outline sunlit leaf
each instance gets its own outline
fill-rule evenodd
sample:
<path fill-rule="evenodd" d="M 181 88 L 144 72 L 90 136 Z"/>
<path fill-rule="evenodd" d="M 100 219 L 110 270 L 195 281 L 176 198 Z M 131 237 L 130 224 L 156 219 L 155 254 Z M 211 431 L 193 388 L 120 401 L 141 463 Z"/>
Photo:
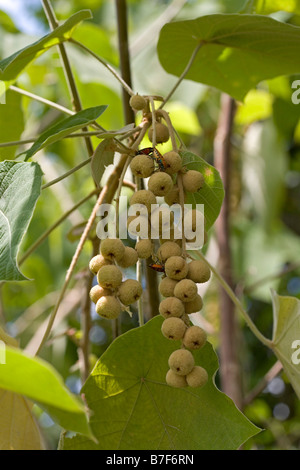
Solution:
<path fill-rule="evenodd" d="M 0 389 L 23 395 L 38 404 L 61 426 L 66 429 L 82 433 L 91 437 L 91 433 L 88 425 L 84 407 L 80 401 L 68 391 L 59 375 L 51 365 L 41 359 L 28 356 L 21 350 L 7 346 L 6 351 L 6 364 L 1 366 L 0 383 Z"/>
<path fill-rule="evenodd" d="M 229 94 L 238 100 L 243 100 L 247 92 L 263 80 L 282 75 L 294 74 L 300 72 L 300 58 L 298 53 L 300 46 L 300 28 L 280 22 L 268 17 L 256 15 L 225 14 L 214 14 L 191 20 L 168 23 L 161 30 L 157 48 L 160 61 L 165 70 L 169 73 L 179 77 L 183 72 L 197 46 L 202 45 L 197 55 L 185 78 L 212 86 Z"/>

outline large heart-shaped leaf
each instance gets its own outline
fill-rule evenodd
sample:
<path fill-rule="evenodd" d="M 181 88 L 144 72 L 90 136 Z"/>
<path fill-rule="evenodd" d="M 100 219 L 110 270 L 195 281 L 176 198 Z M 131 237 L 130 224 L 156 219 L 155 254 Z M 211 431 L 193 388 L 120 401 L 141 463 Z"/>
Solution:
<path fill-rule="evenodd" d="M 160 62 L 166 71 L 179 77 L 184 70 L 197 46 L 201 45 L 197 55 L 185 78 L 206 84 L 217 88 L 229 94 L 237 100 L 242 100 L 248 91 L 253 88 L 261 81 L 281 75 L 287 75 L 300 72 L 300 28 L 260 15 L 216 14 L 191 20 L 169 23 L 162 28 L 157 47 Z"/>
<path fill-rule="evenodd" d="M 25 162 L 30 158 L 36 153 L 43 148 L 56 142 L 76 131 L 92 123 L 107 109 L 107 105 L 99 106 L 83 110 L 61 121 L 48 129 L 43 133 L 40 136 L 26 153 Z"/>
<path fill-rule="evenodd" d="M 272 348 L 275 354 L 282 364 L 285 372 L 289 379 L 297 395 L 300 400 L 300 370 L 299 359 L 300 355 L 298 350 L 300 346 L 300 300 L 294 297 L 284 296 L 280 296 L 274 291 L 272 291 L 273 311 L 273 329 Z"/>
<path fill-rule="evenodd" d="M 41 359 L 28 356 L 19 349 L 7 346 L 5 351 L 6 359 L 5 364 L 0 365 L 1 369 L 0 378 L 0 389 L 19 394 L 25 396 L 38 404 L 49 413 L 56 422 L 65 429 L 82 433 L 90 437 L 92 436 L 89 427 L 83 404 L 74 396 L 70 393 L 64 385 L 62 379 L 53 367 L 49 364 Z"/>
<path fill-rule="evenodd" d="M 99 445 L 78 436 L 62 439 L 61 447 L 67 450 L 83 449 L 114 450 L 165 450 L 236 449 L 244 442 L 259 431 L 235 406 L 231 400 L 217 389 L 214 383 L 214 378 L 218 365 L 217 357 L 209 343 L 194 354 L 196 364 L 205 367 L 209 375 L 209 382 L 201 389 L 190 388 L 178 389 L 166 385 L 165 378 L 168 367 L 168 358 L 174 350 L 180 348 L 180 341 L 173 342 L 163 337 L 161 330 L 163 318 L 159 316 L 147 322 L 145 326 L 131 330 L 116 339 L 101 357 L 84 386 L 82 390 L 88 405 L 92 412 L 91 427 Z"/>
<path fill-rule="evenodd" d="M 181 151 L 182 160 L 183 166 L 187 169 L 199 171 L 204 175 L 204 186 L 196 193 L 188 193 L 185 202 L 194 206 L 197 204 L 204 204 L 204 212 L 206 223 L 206 230 L 208 230 L 212 227 L 220 212 L 224 197 L 224 187 L 219 173 L 216 168 L 209 164 L 199 156 L 191 152 Z"/>
<path fill-rule="evenodd" d="M 19 270 L 17 264 L 17 255 L 21 241 L 27 230 L 30 221 L 38 198 L 40 194 L 42 179 L 42 172 L 38 163 L 20 163 L 9 161 L 0 162 L 0 280 L 13 281 L 25 280 L 27 279 Z"/>
<path fill-rule="evenodd" d="M 0 61 L 0 80 L 11 84 L 29 63 L 37 58 L 51 47 L 52 47 L 70 38 L 75 27 L 83 20 L 92 18 L 91 10 L 82 10 L 71 16 L 65 23 L 58 27 L 53 31 L 34 43 L 16 52 L 10 56 Z"/>

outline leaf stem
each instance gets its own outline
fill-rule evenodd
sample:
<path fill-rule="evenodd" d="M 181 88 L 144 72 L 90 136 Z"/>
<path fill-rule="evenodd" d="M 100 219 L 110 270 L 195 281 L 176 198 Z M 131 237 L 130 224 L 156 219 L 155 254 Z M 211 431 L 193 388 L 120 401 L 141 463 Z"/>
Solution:
<path fill-rule="evenodd" d="M 92 157 L 89 157 L 89 158 L 85 160 L 78 165 L 62 175 L 55 179 L 43 185 L 41 189 L 43 190 L 61 181 L 77 171 L 91 162 Z"/>
<path fill-rule="evenodd" d="M 69 115 L 74 115 L 75 113 L 74 111 L 70 110 L 67 108 L 54 102 L 40 96 L 12 85 L 8 88 L 11 90 L 23 95 L 40 102 L 52 108 L 62 112 Z"/>
<path fill-rule="evenodd" d="M 122 86 L 130 96 L 134 95 L 133 91 L 130 87 L 114 69 L 113 67 L 108 64 L 99 56 L 90 49 L 81 43 L 72 38 L 68 41 L 76 45 L 86 52 L 92 56 L 111 72 L 114 77 L 119 81 Z"/>
<path fill-rule="evenodd" d="M 162 109 L 167 102 L 171 97 L 177 89 L 178 87 L 186 76 L 190 69 L 197 55 L 197 54 L 203 45 L 203 44 L 202 40 L 195 48 L 191 56 L 189 61 L 184 70 L 175 84 L 169 93 L 160 106 L 159 109 Z"/>

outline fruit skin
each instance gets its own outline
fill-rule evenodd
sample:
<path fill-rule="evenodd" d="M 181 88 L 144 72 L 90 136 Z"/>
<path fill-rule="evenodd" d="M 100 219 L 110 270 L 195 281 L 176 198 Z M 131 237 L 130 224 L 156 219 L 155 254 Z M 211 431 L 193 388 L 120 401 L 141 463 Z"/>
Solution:
<path fill-rule="evenodd" d="M 179 340 L 183 338 L 187 328 L 184 322 L 179 318 L 175 317 L 170 317 L 172 318 L 166 318 L 163 323 L 161 329 L 163 335 L 167 338 L 171 340 Z"/>
<path fill-rule="evenodd" d="M 206 384 L 208 380 L 208 376 L 207 371 L 203 368 L 199 366 L 193 366 L 195 367 L 191 370 L 192 371 L 185 376 L 188 386 L 195 388 L 202 387 Z"/>
<path fill-rule="evenodd" d="M 207 282 L 210 278 L 211 274 L 211 272 L 205 261 L 201 260 L 194 260 L 189 263 L 188 264 L 188 269 L 187 278 L 192 280 L 197 283 L 203 283 Z"/>
<path fill-rule="evenodd" d="M 138 281 L 132 279 L 128 279 L 122 283 L 118 291 L 118 297 L 122 304 L 126 305 L 130 305 L 136 302 L 142 296 L 143 290 L 142 286 L 141 285 Z"/>
<path fill-rule="evenodd" d="M 175 204 L 180 204 L 179 189 L 177 185 L 173 185 L 173 187 L 164 197 L 165 202 L 170 206 L 174 205 Z"/>
<path fill-rule="evenodd" d="M 177 152 L 173 151 L 172 151 L 165 153 L 163 156 L 165 163 L 165 172 L 169 174 L 170 175 L 174 174 L 181 170 L 182 166 L 182 160 L 180 156 Z"/>
<path fill-rule="evenodd" d="M 102 288 L 101 286 L 97 285 L 96 285 L 92 287 L 89 294 L 91 301 L 95 303 L 96 304 L 99 299 L 104 296 L 107 296 L 112 295 L 112 291 L 108 289 Z"/>
<path fill-rule="evenodd" d="M 133 266 L 137 263 L 138 259 L 138 255 L 135 249 L 131 247 L 125 247 L 125 250 L 124 255 L 122 258 L 118 263 L 119 266 L 123 268 L 127 268 Z"/>
<path fill-rule="evenodd" d="M 175 373 L 173 370 L 169 369 L 166 375 L 166 381 L 167 385 L 177 388 L 182 388 L 187 387 L 187 382 L 185 376 L 181 376 Z"/>
<path fill-rule="evenodd" d="M 199 349 L 201 349 L 205 344 L 207 340 L 207 335 L 205 331 L 200 327 L 196 325 L 192 325 L 194 326 L 191 326 L 187 329 L 183 338 L 183 344 L 186 348 L 194 350 Z"/>
<path fill-rule="evenodd" d="M 165 264 L 165 269 L 166 275 L 172 279 L 179 280 L 184 279 L 186 276 L 188 272 L 188 265 L 185 260 L 185 259 L 180 256 L 170 256 L 172 257 L 168 258 Z"/>
<path fill-rule="evenodd" d="M 154 170 L 154 161 L 146 155 L 141 154 L 134 157 L 131 162 L 130 167 L 133 174 L 138 177 L 143 178 L 147 178 L 149 177 L 153 174 Z"/>
<path fill-rule="evenodd" d="M 113 265 L 109 266 L 103 266 L 98 272 L 97 276 L 98 284 L 102 287 L 108 289 L 115 289 L 119 287 L 121 285 L 122 281 L 122 274 L 121 270 L 117 267 Z"/>
<path fill-rule="evenodd" d="M 190 302 L 188 302 L 184 303 L 185 308 L 185 312 L 186 314 L 190 314 L 198 312 L 202 309 L 203 305 L 203 301 L 201 296 L 198 293 L 195 298 L 195 299 Z"/>
<path fill-rule="evenodd" d="M 188 170 L 187 172 L 182 175 L 182 181 L 185 191 L 189 192 L 194 193 L 200 190 L 203 186 L 205 181 L 203 175 L 199 171 L 193 170 Z"/>
<path fill-rule="evenodd" d="M 172 279 L 167 277 L 164 277 L 160 282 L 159 286 L 159 290 L 160 294 L 164 297 L 175 297 L 174 294 L 174 289 L 178 281 Z"/>
<path fill-rule="evenodd" d="M 148 184 L 148 189 L 153 192 L 154 196 L 163 196 L 167 194 L 173 187 L 173 181 L 170 175 L 164 172 L 157 172 L 153 174 L 149 177 Z"/>
<path fill-rule="evenodd" d="M 129 203 L 130 205 L 131 206 L 135 204 L 140 204 L 144 205 L 149 213 L 151 212 L 151 205 L 157 203 L 156 198 L 152 191 L 148 190 L 140 190 L 136 192 L 135 192 L 131 198 Z"/>
<path fill-rule="evenodd" d="M 182 253 L 182 249 L 176 242 L 168 241 L 161 245 L 157 252 L 157 256 L 159 260 L 163 263 L 165 263 L 167 259 L 171 257 L 172 256 L 180 256 Z"/>
<path fill-rule="evenodd" d="M 159 306 L 159 311 L 161 315 L 165 318 L 174 317 L 180 317 L 185 313 L 184 309 L 184 305 L 180 300 L 175 297 L 169 297 L 163 300 L 162 300 Z"/>
<path fill-rule="evenodd" d="M 165 125 L 161 123 L 157 122 L 155 125 L 156 133 L 156 144 L 159 143 L 164 143 L 168 141 L 170 136 L 169 133 L 168 127 Z M 149 139 L 153 144 L 153 124 L 149 129 L 148 134 Z"/>
<path fill-rule="evenodd" d="M 152 254 L 152 241 L 149 239 L 143 239 L 136 242 L 135 249 L 137 252 L 139 258 L 144 259 L 150 258 L 150 257 Z"/>
<path fill-rule="evenodd" d="M 106 258 L 105 258 L 100 254 L 95 256 L 90 260 L 89 264 L 89 268 L 92 273 L 97 274 L 101 267 L 105 265 L 109 265 L 113 263 L 112 262 Z"/>
<path fill-rule="evenodd" d="M 147 103 L 144 97 L 141 96 L 137 94 L 134 95 L 130 97 L 129 103 L 132 109 L 136 110 L 137 111 L 142 110 L 146 107 Z"/>
<path fill-rule="evenodd" d="M 107 239 L 102 240 L 100 246 L 100 253 L 103 257 L 108 259 L 111 261 L 120 261 L 124 255 L 125 251 L 125 247 L 121 240 L 119 239 L 105 238 Z"/>
<path fill-rule="evenodd" d="M 174 296 L 178 298 L 183 302 L 189 302 L 195 299 L 198 292 L 196 283 L 193 281 L 188 279 L 184 279 L 180 281 L 179 281 L 177 285 L 175 286 L 174 291 Z"/>
<path fill-rule="evenodd" d="M 177 374 L 181 376 L 185 376 L 190 373 L 195 365 L 195 361 L 193 356 L 191 352 L 185 349 L 178 349 L 180 350 L 175 350 L 170 356 L 168 362 L 170 369 Z"/>
<path fill-rule="evenodd" d="M 112 296 L 104 296 L 100 298 L 96 304 L 96 310 L 97 314 L 104 318 L 109 319 L 116 319 L 120 314 L 122 310 L 121 305 L 119 301 L 116 297 Z"/>

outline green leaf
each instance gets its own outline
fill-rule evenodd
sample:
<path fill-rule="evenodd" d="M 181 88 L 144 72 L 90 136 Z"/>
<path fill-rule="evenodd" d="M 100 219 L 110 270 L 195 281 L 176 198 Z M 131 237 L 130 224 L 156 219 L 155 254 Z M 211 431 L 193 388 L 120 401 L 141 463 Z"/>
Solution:
<path fill-rule="evenodd" d="M 285 372 L 291 383 L 299 399 L 300 399 L 300 376 L 299 371 L 300 365 L 299 355 L 300 341 L 300 300 L 294 297 L 284 296 L 280 296 L 274 291 L 272 291 L 273 315 L 273 327 L 272 348 L 275 354 L 282 364 Z"/>
<path fill-rule="evenodd" d="M 203 174 L 205 182 L 203 187 L 196 193 L 187 193 L 186 203 L 195 205 L 200 204 L 204 204 L 204 212 L 206 223 L 206 230 L 208 230 L 212 227 L 220 212 L 224 197 L 224 187 L 219 172 L 200 157 L 191 152 L 181 151 L 180 153 L 184 167 L 191 170 L 197 170 Z"/>
<path fill-rule="evenodd" d="M 206 84 L 217 88 L 229 94 L 237 100 L 243 100 L 247 92 L 263 80 L 282 75 L 294 74 L 300 71 L 300 57 L 298 52 L 300 47 L 300 28 L 280 22 L 268 17 L 256 15 L 222 14 L 215 14 L 191 20 L 169 23 L 164 26 L 161 30 L 157 48 L 160 62 L 167 72 L 176 76 L 180 76 L 184 70 L 197 46 L 203 44 L 185 78 Z"/>
<path fill-rule="evenodd" d="M 7 89 L 5 99 L 5 104 L 0 104 L 0 143 L 15 141 L 18 141 L 21 137 L 22 133 L 24 130 L 24 119 L 22 107 L 22 96 L 12 91 Z M 14 158 L 16 153 L 16 147 L 6 147 L 4 148 L 0 148 L 0 158 L 1 160 Z"/>
<path fill-rule="evenodd" d="M 108 107 L 103 105 L 83 110 L 61 121 L 57 124 L 51 127 L 43 133 L 40 136 L 28 151 L 23 153 L 27 154 L 25 160 L 26 161 L 43 148 L 52 144 L 58 141 L 76 131 L 84 127 L 89 125 L 95 121 Z"/>
<path fill-rule="evenodd" d="M 87 449 L 110 450 L 197 450 L 204 449 L 208 450 L 235 449 L 259 431 L 235 406 L 231 400 L 217 389 L 214 383 L 214 378 L 218 365 L 217 356 L 208 342 L 201 350 L 194 353 L 196 364 L 204 366 L 209 374 L 209 382 L 201 389 L 190 388 L 178 389 L 166 385 L 165 378 L 168 367 L 168 358 L 174 350 L 180 348 L 180 341 L 173 342 L 163 337 L 161 330 L 163 318 L 158 316 L 139 328 L 133 329 L 119 337 L 113 342 L 99 360 L 83 388 L 87 403 L 92 412 L 91 419 L 91 427 L 100 444 L 97 445 L 78 436 L 63 439 L 60 446 L 67 450 Z"/>
<path fill-rule="evenodd" d="M 260 120 L 264 120 L 268 118 L 272 115 L 273 108 L 272 107 L 273 101 L 273 97 L 267 92 L 263 90 L 250 90 L 245 99 L 244 103 L 238 105 L 237 111 L 235 117 L 235 123 L 242 125 L 247 125 L 251 124 L 256 121 Z"/>
<path fill-rule="evenodd" d="M 25 396 L 40 405 L 59 425 L 65 429 L 81 433 L 92 438 L 83 404 L 74 396 L 69 391 L 64 385 L 63 380 L 53 367 L 45 361 L 27 356 L 23 351 L 6 346 L 6 363 L 1 365 L 0 384 L 0 388 L 12 392 Z"/>
<path fill-rule="evenodd" d="M 27 230 L 30 221 L 38 198 L 40 193 L 42 178 L 42 172 L 38 163 L 19 163 L 10 161 L 0 162 L 0 269 L 0 281 L 14 281 L 25 280 L 27 279 L 18 269 L 16 260 L 19 247 L 23 237 Z"/>
<path fill-rule="evenodd" d="M 76 13 L 69 18 L 65 23 L 58 27 L 53 31 L 34 43 L 16 52 L 10 56 L 0 61 L 0 80 L 11 84 L 29 63 L 37 58 L 51 47 L 69 39 L 71 36 L 73 31 L 77 24 L 86 19 L 92 18 L 91 10 L 83 10 Z"/>
<path fill-rule="evenodd" d="M 100 186 L 101 179 L 107 166 L 113 163 L 114 157 L 115 152 L 112 138 L 107 138 L 102 141 L 98 146 L 95 151 L 92 158 L 91 165 L 92 174 L 95 182 Z"/>

